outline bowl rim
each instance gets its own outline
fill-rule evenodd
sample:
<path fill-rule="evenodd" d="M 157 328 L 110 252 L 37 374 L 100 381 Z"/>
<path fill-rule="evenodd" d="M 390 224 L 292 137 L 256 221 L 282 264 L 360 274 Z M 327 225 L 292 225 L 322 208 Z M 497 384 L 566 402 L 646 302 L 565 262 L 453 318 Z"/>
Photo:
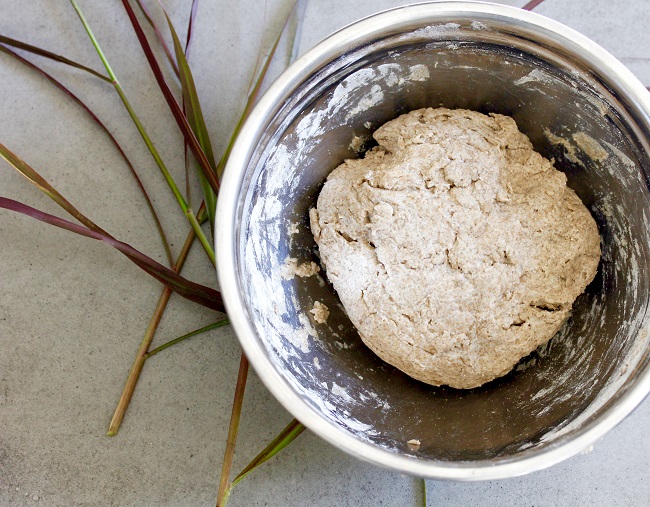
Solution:
<path fill-rule="evenodd" d="M 540 449 L 529 448 L 516 457 L 497 462 L 489 460 L 460 462 L 427 460 L 398 454 L 357 438 L 323 416 L 302 398 L 274 367 L 263 344 L 250 321 L 235 269 L 238 197 L 241 191 L 246 167 L 267 120 L 273 116 L 284 100 L 305 78 L 341 54 L 340 49 L 384 33 L 387 27 L 397 28 L 418 22 L 423 26 L 431 25 L 451 17 L 492 16 L 504 21 L 513 21 L 552 36 L 574 48 L 580 48 L 579 56 L 606 69 L 624 92 L 644 114 L 644 121 L 650 126 L 650 93 L 626 67 L 602 47 L 569 27 L 541 15 L 518 8 L 485 2 L 452 0 L 429 2 L 407 5 L 380 12 L 345 26 L 322 41 L 293 63 L 270 87 L 255 107 L 241 129 L 226 165 L 217 206 L 215 244 L 218 278 L 228 315 L 245 354 L 265 386 L 293 416 L 319 436 L 336 447 L 364 461 L 402 473 L 433 479 L 470 480 L 490 480 L 514 477 L 546 468 L 588 449 L 636 408 L 650 392 L 650 367 L 639 373 L 627 391 L 600 407 L 583 427 L 563 435 L 555 442 Z M 650 317 L 647 310 L 638 333 L 648 335 L 650 330 Z"/>

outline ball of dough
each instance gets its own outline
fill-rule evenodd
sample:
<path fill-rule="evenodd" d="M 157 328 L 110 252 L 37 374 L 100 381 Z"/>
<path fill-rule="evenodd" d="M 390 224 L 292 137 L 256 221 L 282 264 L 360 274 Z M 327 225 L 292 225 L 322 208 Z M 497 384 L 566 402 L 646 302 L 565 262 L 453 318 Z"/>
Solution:
<path fill-rule="evenodd" d="M 327 275 L 364 343 L 381 358 L 416 379 L 434 385 L 448 385 L 455 388 L 474 388 L 509 372 L 519 360 L 550 339 L 568 318 L 571 306 L 595 275 L 601 254 L 598 227 L 587 209 L 566 183 L 566 177 L 536 151 L 511 117 L 495 114 L 487 116 L 470 110 L 428 109 L 415 110 L 383 125 L 373 134 L 379 145 L 358 160 L 347 160 L 330 174 L 310 214 L 311 226 Z"/>

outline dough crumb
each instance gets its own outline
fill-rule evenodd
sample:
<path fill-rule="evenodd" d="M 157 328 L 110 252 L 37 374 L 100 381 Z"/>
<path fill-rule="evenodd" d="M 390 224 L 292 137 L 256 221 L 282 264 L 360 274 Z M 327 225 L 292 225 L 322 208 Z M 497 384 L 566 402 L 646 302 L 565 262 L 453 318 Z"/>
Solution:
<path fill-rule="evenodd" d="M 309 219 L 320 254 L 321 264 L 364 343 L 385 361 L 420 381 L 463 389 L 474 388 L 508 373 L 521 359 L 552 338 L 568 318 L 574 301 L 594 278 L 601 255 L 598 228 L 589 211 L 567 184 L 567 177 L 536 151 L 512 118 L 497 114 L 485 115 L 474 111 L 426 108 L 410 112 L 379 127 L 373 135 L 379 145 L 367 152 L 363 159 L 347 160 L 329 175 Z M 551 142 L 565 145 L 569 158 L 576 156 L 574 144 L 545 131 Z"/>
<path fill-rule="evenodd" d="M 303 277 L 309 277 L 315 275 L 320 271 L 320 267 L 313 261 L 301 263 L 299 266 L 296 258 L 287 257 L 284 264 L 281 269 L 281 275 L 284 280 L 290 280 L 296 276 Z"/>
<path fill-rule="evenodd" d="M 364 143 L 364 139 L 362 137 L 358 136 L 355 135 L 349 145 L 349 148 L 356 152 L 359 152 Z"/>
<path fill-rule="evenodd" d="M 293 235 L 299 234 L 298 223 L 294 222 L 291 222 L 288 227 L 287 232 L 290 236 Z"/>
<path fill-rule="evenodd" d="M 315 322 L 322 324 L 326 323 L 330 313 L 328 307 L 320 302 L 315 300 L 313 307 L 310 311 L 313 315 Z"/>
<path fill-rule="evenodd" d="M 421 443 L 419 440 L 415 439 L 412 439 L 407 442 L 408 448 L 414 451 L 416 451 L 420 449 Z"/>

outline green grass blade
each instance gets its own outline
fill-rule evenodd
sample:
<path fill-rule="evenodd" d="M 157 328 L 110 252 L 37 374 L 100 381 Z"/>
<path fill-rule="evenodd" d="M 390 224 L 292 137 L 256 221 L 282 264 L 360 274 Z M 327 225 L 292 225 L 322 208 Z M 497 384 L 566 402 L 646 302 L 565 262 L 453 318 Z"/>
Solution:
<path fill-rule="evenodd" d="M 236 477 L 232 482 L 231 489 L 254 470 L 273 457 L 291 443 L 305 430 L 305 426 L 295 419 L 293 419 L 267 446 L 264 450 L 249 463 Z"/>
<path fill-rule="evenodd" d="M 49 224 L 89 238 L 105 242 L 122 253 L 140 268 L 184 298 L 225 314 L 225 310 L 220 293 L 213 289 L 188 280 L 127 244 L 118 240 L 106 233 L 102 233 L 41 211 L 11 199 L 0 197 L 0 208 L 20 213 Z"/>
<path fill-rule="evenodd" d="M 87 72 L 101 79 L 110 83 L 112 82 L 111 78 L 104 75 L 92 69 L 67 58 L 35 46 L 1 35 L 0 36 L 0 43 L 38 55 L 73 67 Z"/>
<path fill-rule="evenodd" d="M 147 21 L 150 25 L 154 31 L 159 42 L 176 76 L 180 78 L 178 66 L 163 36 L 158 27 L 154 21 L 149 11 L 145 5 L 140 0 L 136 0 L 137 4 L 144 16 Z"/>
<path fill-rule="evenodd" d="M 183 48 L 173 25 L 167 13 L 163 8 L 163 12 L 166 18 L 172 38 L 176 57 L 178 63 L 182 88 L 183 100 L 189 123 L 198 140 L 201 147 L 206 155 L 211 167 L 216 167 L 213 149 L 206 125 L 192 73 Z M 216 195 L 203 174 L 199 173 L 199 180 L 201 184 L 212 231 L 214 231 L 216 204 Z"/>
<path fill-rule="evenodd" d="M 173 94 L 168 86 L 143 30 L 128 0 L 122 0 L 122 2 L 153 73 L 167 103 L 181 131 L 205 176 L 216 195 L 219 189 L 219 182 L 214 167 L 210 166 L 209 162 L 197 139 Z"/>
<path fill-rule="evenodd" d="M 187 28 L 187 33 L 184 52 L 187 60 L 189 59 L 190 49 L 192 40 L 193 30 L 195 23 L 196 15 L 198 8 L 199 0 L 193 0 Z M 190 159 L 187 141 L 184 139 L 184 157 L 185 167 L 186 189 L 186 193 L 188 197 L 188 201 L 191 202 L 190 169 Z M 201 185 L 207 184 L 207 181 L 203 182 L 204 178 L 200 178 Z M 183 112 L 185 112 L 185 103 L 183 100 Z M 197 174 L 203 174 L 200 170 Z M 215 210 L 216 208 L 216 202 L 215 204 Z"/>
<path fill-rule="evenodd" d="M 182 46 L 175 29 L 167 13 L 163 9 L 169 28 L 172 38 L 176 57 L 179 63 L 179 69 L 181 81 L 183 88 L 183 96 L 187 103 L 188 115 L 188 119 L 192 127 L 196 129 L 196 135 L 211 165 L 215 166 L 215 160 L 213 151 L 203 114 L 195 84 L 191 70 Z"/>
<path fill-rule="evenodd" d="M 174 263 L 169 244 L 165 233 L 156 211 L 143 184 L 130 160 L 115 138 L 105 125 L 85 103 L 69 89 L 51 75 L 36 65 L 17 54 L 10 49 L 0 45 L 0 51 L 5 52 L 30 68 L 38 72 L 55 86 L 68 96 L 88 114 L 91 118 L 104 132 L 117 150 L 124 161 L 135 180 L 145 200 L 154 221 L 170 266 Z"/>
<path fill-rule="evenodd" d="M 224 319 L 195 330 L 189 333 L 185 334 L 162 345 L 148 352 L 144 356 L 144 358 L 147 359 L 155 355 L 165 349 L 192 337 L 214 329 L 228 325 L 230 323 L 228 319 Z"/>

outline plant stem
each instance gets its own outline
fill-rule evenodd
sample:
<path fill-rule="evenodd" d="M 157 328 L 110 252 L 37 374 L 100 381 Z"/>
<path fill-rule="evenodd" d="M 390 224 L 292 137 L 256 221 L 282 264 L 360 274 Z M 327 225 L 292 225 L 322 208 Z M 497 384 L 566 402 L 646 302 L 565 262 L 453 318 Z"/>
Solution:
<path fill-rule="evenodd" d="M 521 8 L 529 11 L 533 9 L 543 2 L 545 0 L 532 0 L 528 2 Z"/>
<path fill-rule="evenodd" d="M 422 491 L 422 505 L 423 507 L 427 507 L 427 486 L 426 481 L 425 479 L 421 479 Z"/>
<path fill-rule="evenodd" d="M 171 290 L 166 286 L 162 292 L 157 305 L 144 336 L 138 351 L 121 396 L 108 429 L 107 436 L 115 436 L 118 432 L 136 386 L 146 358 L 145 356 L 151 343 L 171 295 Z M 186 259 L 195 237 L 195 231 L 191 230 L 188 235 L 174 267 L 174 271 L 180 272 Z"/>
<path fill-rule="evenodd" d="M 161 295 L 151 320 L 143 338 L 116 409 L 108 429 L 107 436 L 115 436 L 118 432 L 128 406 L 130 402 L 145 361 L 145 355 L 152 341 L 167 304 L 171 295 L 171 290 L 165 287 Z"/>
<path fill-rule="evenodd" d="M 153 143 L 130 103 L 110 64 L 104 54 L 87 21 L 76 0 L 70 0 L 86 31 L 96 51 L 112 81 L 114 87 L 141 136 L 159 168 L 183 212 L 188 218 L 193 228 L 208 256 L 214 264 L 214 252 L 193 214 L 164 163 Z"/>
<path fill-rule="evenodd" d="M 266 446 L 266 448 L 257 455 L 235 478 L 228 489 L 230 490 L 255 469 L 276 455 L 292 442 L 307 428 L 295 418 Z"/>
<path fill-rule="evenodd" d="M 217 322 L 208 325 L 181 336 L 162 345 L 144 354 L 144 360 L 148 359 L 153 356 L 165 349 L 182 341 L 197 335 L 208 331 L 214 329 L 225 326 L 229 324 L 229 319 L 224 319 Z"/>
<path fill-rule="evenodd" d="M 229 479 L 234 453 L 241 415 L 242 406 L 248 371 L 249 364 L 245 355 L 242 350 L 232 410 L 222 468 L 220 482 L 217 499 L 216 507 L 225 507 L 229 494 Z"/>
<path fill-rule="evenodd" d="M 209 241 L 205 235 L 197 219 L 192 210 L 188 208 L 186 215 L 195 233 L 203 247 L 211 262 L 213 266 L 216 266 L 216 260 L 214 251 Z"/>

